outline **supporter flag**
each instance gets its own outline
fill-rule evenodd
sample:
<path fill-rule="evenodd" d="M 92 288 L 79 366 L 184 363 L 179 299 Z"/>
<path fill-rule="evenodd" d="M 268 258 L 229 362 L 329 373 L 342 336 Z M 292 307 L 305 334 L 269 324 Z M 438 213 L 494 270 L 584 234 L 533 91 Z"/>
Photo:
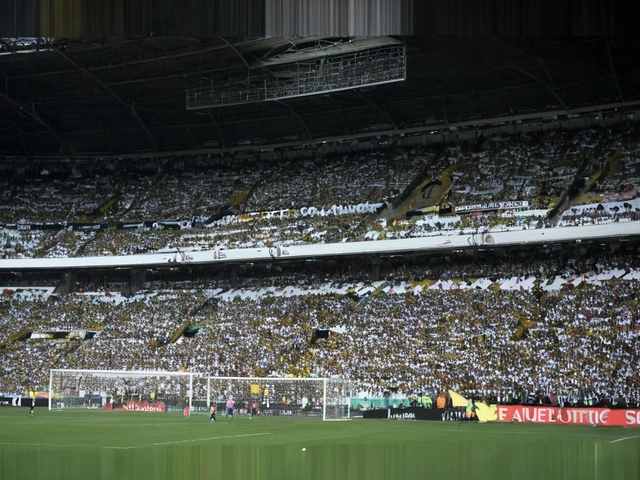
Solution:
<path fill-rule="evenodd" d="M 622 164 L 620 161 L 620 157 L 621 153 L 618 149 L 609 159 L 608 173 L 607 178 L 611 178 L 622 170 Z"/>
<path fill-rule="evenodd" d="M 188 404 L 184 409 L 183 414 L 185 417 L 189 417 L 190 415 L 190 409 Z"/>
<path fill-rule="evenodd" d="M 367 292 L 363 294 L 357 302 L 356 305 L 360 305 L 363 302 L 371 295 L 371 291 L 367 291 Z"/>
<path fill-rule="evenodd" d="M 497 405 L 488 405 L 483 402 L 474 402 L 475 412 L 480 423 L 485 423 L 489 421 L 497 421 Z M 461 395 L 451 390 L 447 390 L 452 400 L 452 405 L 455 407 L 468 407 L 468 400 Z"/>
<path fill-rule="evenodd" d="M 245 190 L 246 191 L 240 191 L 236 193 L 232 199 L 229 204 L 230 207 L 236 207 L 242 203 L 246 198 L 249 192 Z"/>
<path fill-rule="evenodd" d="M 467 399 L 466 399 L 461 395 L 451 390 L 448 391 L 448 392 L 452 400 L 452 405 L 455 407 L 467 407 L 468 403 Z"/>

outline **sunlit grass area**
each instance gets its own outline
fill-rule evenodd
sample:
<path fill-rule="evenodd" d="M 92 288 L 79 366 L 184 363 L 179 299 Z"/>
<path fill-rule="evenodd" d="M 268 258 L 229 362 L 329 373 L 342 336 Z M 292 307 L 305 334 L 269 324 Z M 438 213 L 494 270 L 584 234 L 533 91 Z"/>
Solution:
<path fill-rule="evenodd" d="M 77 478 L 108 479 L 316 479 L 412 479 L 449 478 L 485 479 L 635 479 L 640 478 L 640 430 L 610 427 L 557 426 L 526 424 L 468 424 L 390 420 L 355 420 L 335 422 L 290 418 L 237 416 L 230 424 L 221 416 L 213 424 L 206 415 L 195 414 L 188 418 L 178 414 L 62 410 L 53 412 L 38 408 L 33 419 L 29 417 L 28 408 L 0 408 L 0 479 L 73 479 Z"/>

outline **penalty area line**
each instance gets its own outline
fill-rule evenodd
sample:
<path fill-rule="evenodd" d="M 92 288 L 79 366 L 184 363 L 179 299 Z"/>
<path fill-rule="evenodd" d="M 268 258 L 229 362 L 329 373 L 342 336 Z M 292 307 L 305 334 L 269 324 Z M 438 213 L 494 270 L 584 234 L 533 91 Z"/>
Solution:
<path fill-rule="evenodd" d="M 260 436 L 271 435 L 271 433 L 253 433 L 251 434 L 232 435 L 201 438 L 184 440 L 167 442 L 163 442 L 147 444 L 133 446 L 127 447 L 119 447 L 117 448 L 129 449 L 149 447 L 158 446 L 169 445 L 173 445 L 185 443 L 189 443 L 205 441 L 224 439 L 235 438 L 247 437 Z"/>
<path fill-rule="evenodd" d="M 258 436 L 271 435 L 271 433 L 255 433 L 251 434 L 233 435 L 202 438 L 165 442 L 130 446 L 106 446 L 84 445 L 53 444 L 35 443 L 7 442 L 0 442 L 0 445 L 18 446 L 41 447 L 68 448 L 86 448 L 97 449 L 120 450 L 126 450 L 158 446 L 180 444 L 223 439 L 247 437 Z"/>
<path fill-rule="evenodd" d="M 632 439 L 640 438 L 640 436 L 632 436 L 628 437 L 625 437 L 614 440 L 608 443 L 610 443 L 611 444 L 627 440 Z"/>
<path fill-rule="evenodd" d="M 128 447 L 117 447 L 105 446 L 83 445 L 77 445 L 55 444 L 32 443 L 12 442 L 0 442 L 0 445 L 19 446 L 42 447 L 68 448 L 87 448 L 110 449 L 117 449 L 130 448 Z"/>

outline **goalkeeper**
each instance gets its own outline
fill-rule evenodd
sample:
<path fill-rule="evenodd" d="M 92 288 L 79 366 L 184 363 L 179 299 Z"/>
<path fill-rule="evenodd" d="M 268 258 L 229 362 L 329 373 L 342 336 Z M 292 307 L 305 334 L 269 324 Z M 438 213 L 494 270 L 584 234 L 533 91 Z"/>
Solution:
<path fill-rule="evenodd" d="M 234 401 L 230 398 L 227 402 L 226 406 L 227 408 L 227 413 L 226 415 L 227 419 L 228 424 L 229 422 L 230 424 L 233 419 L 234 409 Z"/>

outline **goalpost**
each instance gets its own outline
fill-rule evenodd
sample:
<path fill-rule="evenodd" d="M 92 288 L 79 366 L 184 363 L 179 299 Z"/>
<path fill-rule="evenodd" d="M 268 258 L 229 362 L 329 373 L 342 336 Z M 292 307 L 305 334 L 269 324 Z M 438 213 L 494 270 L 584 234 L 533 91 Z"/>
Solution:
<path fill-rule="evenodd" d="M 338 378 L 284 378 L 262 377 L 207 377 L 207 405 L 215 404 L 220 413 L 226 412 L 226 401 L 234 400 L 236 410 L 240 413 L 252 413 L 258 415 L 281 416 L 290 416 L 308 418 L 321 418 L 325 420 L 346 420 L 350 418 L 350 405 L 351 393 L 350 384 L 347 380 Z"/>
<path fill-rule="evenodd" d="M 49 410 L 65 408 L 101 408 L 107 410 L 125 410 L 158 412 L 183 410 L 187 406 L 191 408 L 194 374 L 186 372 L 150 371 L 51 369 L 49 387 Z"/>

